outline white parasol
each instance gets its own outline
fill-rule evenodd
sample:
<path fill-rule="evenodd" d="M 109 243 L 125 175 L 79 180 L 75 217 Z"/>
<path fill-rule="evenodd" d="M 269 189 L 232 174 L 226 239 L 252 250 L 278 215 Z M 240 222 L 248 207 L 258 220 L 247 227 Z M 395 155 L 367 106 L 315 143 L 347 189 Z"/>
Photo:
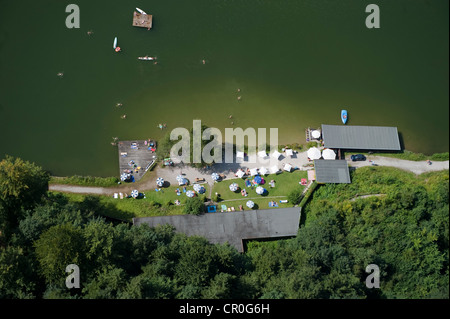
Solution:
<path fill-rule="evenodd" d="M 316 147 L 312 147 L 307 151 L 307 155 L 311 160 L 318 159 L 321 157 L 321 153 L 319 149 Z"/>
<path fill-rule="evenodd" d="M 322 155 L 323 159 L 328 160 L 335 160 L 336 158 L 336 153 L 331 149 L 325 149 L 322 151 Z"/>
<path fill-rule="evenodd" d="M 260 195 L 262 195 L 265 191 L 265 190 L 262 186 L 258 186 L 256 189 L 256 193 Z"/>

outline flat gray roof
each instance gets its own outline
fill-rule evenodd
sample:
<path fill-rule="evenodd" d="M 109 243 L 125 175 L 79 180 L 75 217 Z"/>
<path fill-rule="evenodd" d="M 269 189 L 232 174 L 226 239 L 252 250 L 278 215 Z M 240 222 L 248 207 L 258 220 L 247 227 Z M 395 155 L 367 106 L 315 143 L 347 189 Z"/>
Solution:
<path fill-rule="evenodd" d="M 349 170 L 348 164 L 346 160 L 314 160 L 314 164 L 316 175 L 316 182 L 321 183 L 351 183 L 350 179 Z"/>
<path fill-rule="evenodd" d="M 365 150 L 381 150 L 400 151 L 401 149 L 397 128 L 397 127 L 365 126 L 330 125 L 322 124 L 322 135 L 325 148 Z"/>
<path fill-rule="evenodd" d="M 219 213 L 206 213 L 200 216 L 190 215 L 179 215 L 133 218 L 133 224 L 138 225 L 145 223 L 152 227 L 165 224 L 169 224 L 175 227 L 177 232 L 181 232 L 189 236 L 195 235 L 204 237 L 211 243 L 228 243 L 239 251 L 243 253 L 243 240 L 247 239 L 270 238 L 296 236 L 299 228 L 300 216 L 300 207 L 293 207 L 291 208 L 284 208 L 261 210 L 250 210 Z"/>

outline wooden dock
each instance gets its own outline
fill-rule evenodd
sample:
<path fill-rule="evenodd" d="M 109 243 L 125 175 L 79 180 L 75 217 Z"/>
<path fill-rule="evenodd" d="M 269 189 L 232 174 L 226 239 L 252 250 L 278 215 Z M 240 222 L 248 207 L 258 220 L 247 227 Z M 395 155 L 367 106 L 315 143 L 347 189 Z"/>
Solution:
<path fill-rule="evenodd" d="M 133 26 L 147 28 L 149 31 L 152 27 L 152 15 L 144 14 L 142 14 L 136 11 L 134 11 L 133 16 Z"/>
<path fill-rule="evenodd" d="M 147 170 L 151 168 L 156 162 L 156 153 L 150 150 L 148 145 L 145 145 L 146 140 L 136 140 L 132 141 L 119 141 L 117 145 L 118 145 L 119 165 L 120 170 L 119 175 L 122 175 L 124 173 L 131 173 L 135 182 L 141 179 Z"/>

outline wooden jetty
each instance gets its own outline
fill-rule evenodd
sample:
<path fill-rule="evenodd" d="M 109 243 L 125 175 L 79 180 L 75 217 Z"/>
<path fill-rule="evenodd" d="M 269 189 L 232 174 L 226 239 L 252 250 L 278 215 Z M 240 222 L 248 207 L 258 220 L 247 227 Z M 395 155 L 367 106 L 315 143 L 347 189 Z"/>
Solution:
<path fill-rule="evenodd" d="M 136 11 L 134 11 L 133 16 L 133 26 L 147 28 L 149 31 L 152 27 L 152 15 L 146 14 L 142 14 Z"/>
<path fill-rule="evenodd" d="M 132 173 L 135 182 L 141 179 L 147 170 L 149 170 L 156 162 L 156 153 L 150 150 L 149 146 L 145 144 L 146 140 L 135 140 L 133 141 L 120 141 L 117 143 L 118 147 L 120 175 L 123 173 Z"/>

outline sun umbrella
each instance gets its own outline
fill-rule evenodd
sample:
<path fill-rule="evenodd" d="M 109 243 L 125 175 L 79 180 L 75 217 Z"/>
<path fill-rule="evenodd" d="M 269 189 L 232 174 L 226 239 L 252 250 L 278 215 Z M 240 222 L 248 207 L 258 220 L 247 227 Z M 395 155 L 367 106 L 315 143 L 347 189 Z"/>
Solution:
<path fill-rule="evenodd" d="M 124 173 L 121 175 L 121 181 L 125 181 L 129 179 L 130 178 L 130 174 Z"/>
<path fill-rule="evenodd" d="M 255 204 L 253 201 L 249 200 L 248 202 L 247 200 L 246 206 L 250 208 L 253 208 Z"/>
<path fill-rule="evenodd" d="M 236 176 L 240 178 L 242 178 L 245 174 L 246 173 L 242 170 L 240 169 L 236 172 Z"/>
<path fill-rule="evenodd" d="M 162 178 L 157 178 L 156 183 L 159 187 L 162 187 L 164 184 L 164 179 Z"/>
<path fill-rule="evenodd" d="M 324 149 L 322 152 L 322 157 L 327 160 L 335 160 L 336 156 L 336 153 L 331 149 Z"/>
<path fill-rule="evenodd" d="M 265 189 L 263 187 L 259 186 L 256 188 L 256 193 L 260 195 L 262 195 L 265 191 Z"/>
<path fill-rule="evenodd" d="M 311 160 L 318 159 L 321 157 L 321 153 L 319 149 L 316 147 L 312 147 L 307 151 L 307 155 Z"/>
<path fill-rule="evenodd" d="M 250 172 L 251 176 L 254 176 L 258 174 L 258 169 L 257 168 L 254 168 L 250 169 Z"/>
<path fill-rule="evenodd" d="M 262 180 L 261 176 L 257 175 L 256 177 L 255 175 L 254 181 L 256 184 L 260 184 L 262 181 Z"/>
<path fill-rule="evenodd" d="M 178 175 L 176 178 L 177 181 L 180 182 L 184 179 L 184 176 L 182 175 Z"/>
<path fill-rule="evenodd" d="M 286 171 L 291 172 L 292 166 L 291 165 L 286 163 L 286 165 L 285 163 L 283 169 Z"/>
<path fill-rule="evenodd" d="M 214 181 L 215 181 L 219 180 L 219 176 L 220 178 L 219 174 L 214 172 L 211 176 Z"/>
<path fill-rule="evenodd" d="M 234 183 L 230 184 L 229 188 L 232 192 L 236 192 L 239 188 L 238 184 Z"/>
<path fill-rule="evenodd" d="M 320 138 L 320 134 L 321 135 L 320 131 L 316 130 L 315 130 L 311 132 L 311 136 L 316 139 Z"/>
<path fill-rule="evenodd" d="M 272 166 L 270 169 L 270 173 L 274 174 L 278 172 L 279 170 L 278 166 L 276 165 Z"/>
<path fill-rule="evenodd" d="M 134 190 L 131 192 L 131 196 L 134 198 L 137 198 L 139 194 L 138 190 Z"/>
<path fill-rule="evenodd" d="M 194 184 L 193 187 L 194 191 L 198 192 L 202 187 L 200 184 Z"/>
<path fill-rule="evenodd" d="M 194 197 L 195 193 L 193 192 L 195 191 L 189 190 L 186 192 L 186 196 L 190 197 Z"/>
<path fill-rule="evenodd" d="M 281 156 L 281 153 L 277 152 L 279 151 L 274 151 L 272 154 L 273 157 L 277 159 Z"/>
<path fill-rule="evenodd" d="M 268 174 L 269 171 L 264 167 L 261 167 L 259 170 L 259 171 L 261 175 L 265 175 Z"/>

